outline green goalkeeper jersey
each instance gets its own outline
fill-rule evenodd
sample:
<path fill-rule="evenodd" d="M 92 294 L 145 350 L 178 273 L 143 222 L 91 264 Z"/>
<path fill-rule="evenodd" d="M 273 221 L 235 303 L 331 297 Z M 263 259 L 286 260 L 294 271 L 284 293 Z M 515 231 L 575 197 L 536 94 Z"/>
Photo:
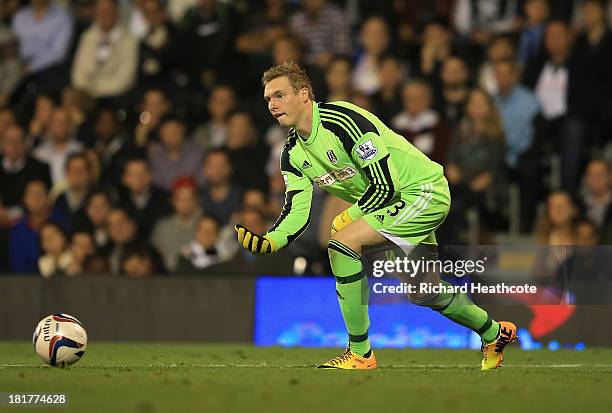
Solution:
<path fill-rule="evenodd" d="M 280 167 L 286 186 L 285 203 L 280 216 L 267 235 L 280 250 L 297 238 L 306 228 L 310 220 L 311 202 L 314 182 L 327 192 L 353 204 L 347 211 L 353 220 L 395 203 L 402 192 L 417 188 L 424 183 L 433 181 L 443 176 L 443 167 L 432 161 L 404 138 L 391 130 L 373 114 L 348 102 L 312 103 L 312 131 L 309 137 L 300 137 L 295 129 L 290 129 L 280 158 Z"/>

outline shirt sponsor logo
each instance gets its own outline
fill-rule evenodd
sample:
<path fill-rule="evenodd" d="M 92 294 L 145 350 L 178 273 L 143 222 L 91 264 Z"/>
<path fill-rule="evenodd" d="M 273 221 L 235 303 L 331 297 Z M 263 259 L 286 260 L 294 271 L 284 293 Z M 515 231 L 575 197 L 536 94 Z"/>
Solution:
<path fill-rule="evenodd" d="M 332 163 L 337 164 L 338 162 L 338 160 L 336 156 L 332 150 L 328 150 L 327 153 L 328 158 Z"/>
<path fill-rule="evenodd" d="M 357 145 L 354 149 L 357 151 L 359 158 L 365 161 L 373 159 L 377 155 L 378 150 L 373 144 L 372 140 L 370 139 L 361 144 Z"/>
<path fill-rule="evenodd" d="M 340 170 L 336 170 L 328 172 L 321 176 L 314 179 L 314 181 L 318 186 L 322 188 L 330 186 L 336 182 L 346 180 L 352 178 L 356 173 L 356 169 L 349 165 L 344 168 Z"/>

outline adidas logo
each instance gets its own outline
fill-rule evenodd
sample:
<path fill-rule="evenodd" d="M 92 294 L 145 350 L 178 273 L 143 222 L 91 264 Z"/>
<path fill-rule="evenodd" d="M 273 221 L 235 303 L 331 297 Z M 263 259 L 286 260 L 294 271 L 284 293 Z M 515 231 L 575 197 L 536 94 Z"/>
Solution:
<path fill-rule="evenodd" d="M 305 160 L 302 165 L 302 169 L 306 169 L 311 167 L 312 165 L 306 160 Z"/>
<path fill-rule="evenodd" d="M 375 215 L 375 218 L 382 224 L 384 220 L 384 215 Z"/>

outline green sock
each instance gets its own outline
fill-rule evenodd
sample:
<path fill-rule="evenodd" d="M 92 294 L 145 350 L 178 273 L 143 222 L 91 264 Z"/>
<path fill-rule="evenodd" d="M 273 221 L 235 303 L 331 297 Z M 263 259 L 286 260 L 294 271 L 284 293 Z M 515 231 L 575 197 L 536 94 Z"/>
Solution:
<path fill-rule="evenodd" d="M 441 293 L 434 299 L 426 303 L 419 303 L 425 305 L 431 308 L 453 321 L 459 324 L 471 329 L 480 335 L 486 345 L 496 340 L 499 329 L 499 325 L 496 321 L 492 320 L 486 311 L 476 305 L 469 299 L 465 293 Z M 440 282 L 447 286 L 452 285 L 445 281 Z"/>
<path fill-rule="evenodd" d="M 363 357 L 370 349 L 370 343 L 368 337 L 369 320 L 368 311 L 368 301 L 369 297 L 368 282 L 363 270 L 359 255 L 337 240 L 330 240 L 328 250 L 331 266 L 336 279 L 336 291 L 341 310 L 349 336 L 349 347 L 352 353 Z"/>

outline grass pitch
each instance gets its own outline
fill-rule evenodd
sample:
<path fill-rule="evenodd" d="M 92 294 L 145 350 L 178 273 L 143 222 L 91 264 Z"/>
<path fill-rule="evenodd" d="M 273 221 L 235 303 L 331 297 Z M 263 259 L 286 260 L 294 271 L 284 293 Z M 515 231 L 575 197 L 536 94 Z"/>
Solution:
<path fill-rule="evenodd" d="M 108 343 L 92 343 L 80 363 L 65 369 L 42 367 L 30 344 L 23 342 L 0 342 L 0 392 L 68 392 L 71 406 L 67 409 L 36 408 L 31 411 L 120 412 L 344 412 L 475 412 L 499 411 L 568 412 L 612 412 L 612 349 L 591 349 L 579 352 L 542 350 L 525 352 L 512 345 L 507 351 L 504 367 L 495 371 L 481 372 L 479 368 L 480 357 L 477 351 L 386 349 L 376 351 L 380 369 L 372 371 L 315 370 L 313 365 L 338 354 L 341 349 L 309 349 L 259 348 L 247 345 Z M 22 408 L 0 408 L 4 411 L 27 411 Z"/>

